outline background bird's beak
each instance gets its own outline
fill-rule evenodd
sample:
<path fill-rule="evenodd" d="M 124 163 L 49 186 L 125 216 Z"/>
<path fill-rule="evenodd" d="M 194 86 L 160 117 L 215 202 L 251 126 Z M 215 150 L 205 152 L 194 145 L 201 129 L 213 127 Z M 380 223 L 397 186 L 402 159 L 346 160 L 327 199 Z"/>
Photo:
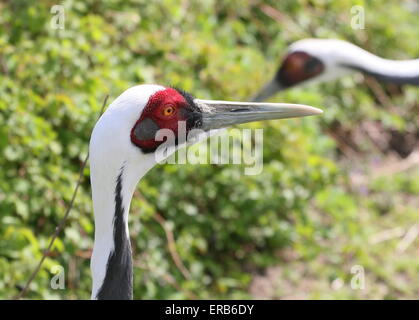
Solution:
<path fill-rule="evenodd" d="M 281 103 L 236 102 L 207 100 L 195 99 L 195 102 L 202 111 L 202 129 L 207 131 L 214 129 L 224 128 L 232 125 L 256 121 L 300 117 L 320 114 L 324 111 L 313 107 L 304 105 Z"/>
<path fill-rule="evenodd" d="M 284 89 L 284 88 L 279 82 L 274 79 L 273 80 L 267 83 L 261 90 L 261 91 L 252 98 L 251 101 L 258 102 L 267 100 L 269 98 L 276 93 Z"/>

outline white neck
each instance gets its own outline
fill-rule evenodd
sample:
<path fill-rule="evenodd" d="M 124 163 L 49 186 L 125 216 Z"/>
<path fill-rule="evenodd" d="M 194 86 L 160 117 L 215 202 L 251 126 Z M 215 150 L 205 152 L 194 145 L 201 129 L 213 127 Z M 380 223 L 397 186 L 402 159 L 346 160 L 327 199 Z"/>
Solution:
<path fill-rule="evenodd" d="M 348 43 L 348 45 L 337 53 L 338 58 L 341 64 L 370 74 L 380 79 L 402 84 L 407 83 L 415 84 L 419 85 L 419 59 L 413 60 L 391 60 L 382 58 L 377 56 L 358 47 Z"/>
<path fill-rule="evenodd" d="M 133 193 L 138 182 L 154 164 L 154 159 L 145 158 L 143 163 L 139 164 L 128 160 L 120 163 L 118 166 L 109 166 L 120 169 L 110 171 L 105 168 L 99 168 L 95 166 L 91 166 L 91 176 L 92 194 L 95 222 L 95 237 L 91 263 L 92 279 L 93 277 L 92 299 L 105 299 L 109 298 L 116 299 L 123 299 L 132 297 L 132 269 L 128 227 L 128 214 Z M 120 200 L 123 220 L 119 220 L 119 225 L 117 222 L 118 210 L 117 202 L 118 186 L 120 189 Z M 116 253 L 116 260 L 111 264 L 111 255 Z M 118 230 L 120 238 L 116 238 Z M 111 274 L 107 276 L 108 269 Z"/>

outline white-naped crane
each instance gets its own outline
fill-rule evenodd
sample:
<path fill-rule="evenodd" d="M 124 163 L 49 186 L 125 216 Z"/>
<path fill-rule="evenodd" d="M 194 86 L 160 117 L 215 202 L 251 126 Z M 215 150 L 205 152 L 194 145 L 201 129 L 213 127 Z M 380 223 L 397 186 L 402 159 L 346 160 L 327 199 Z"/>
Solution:
<path fill-rule="evenodd" d="M 91 268 L 93 280 L 92 299 L 133 299 L 133 282 L 132 257 L 128 227 L 128 212 L 135 187 L 141 178 L 157 163 L 156 152 L 161 145 L 169 140 L 160 139 L 157 133 L 162 129 L 168 129 L 178 136 L 182 122 L 188 133 L 196 138 L 192 142 L 177 139 L 172 142 L 173 150 L 203 139 L 202 133 L 237 124 L 263 120 L 299 117 L 320 114 L 321 110 L 308 106 L 291 104 L 217 101 L 196 99 L 182 90 L 158 85 L 138 85 L 127 90 L 114 100 L 96 124 L 92 133 L 89 150 L 90 154 L 91 181 L 95 228 L 94 246 L 91 261 Z"/>
<path fill-rule="evenodd" d="M 334 39 L 303 39 L 292 44 L 289 48 L 280 66 L 273 79 L 264 86 L 261 90 L 253 99 L 255 101 L 264 101 L 279 91 L 296 86 L 316 82 L 329 81 L 335 79 L 351 72 L 358 71 L 372 76 L 379 80 L 399 84 L 409 84 L 419 86 L 419 59 L 411 60 L 391 60 L 382 58 L 371 53 L 353 44 L 346 41 Z"/>

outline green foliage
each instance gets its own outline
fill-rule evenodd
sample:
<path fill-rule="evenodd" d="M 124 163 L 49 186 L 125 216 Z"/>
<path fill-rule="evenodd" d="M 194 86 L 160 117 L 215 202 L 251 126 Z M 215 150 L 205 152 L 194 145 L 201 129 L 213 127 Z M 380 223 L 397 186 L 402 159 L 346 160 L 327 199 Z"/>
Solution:
<path fill-rule="evenodd" d="M 417 14 L 411 13 L 406 1 L 327 1 L 321 0 L 287 1 L 174 1 L 115 0 L 101 1 L 65 0 L 65 30 L 51 28 L 51 7 L 58 3 L 51 1 L 14 0 L 0 2 L 0 167 L 0 298 L 12 298 L 29 277 L 66 209 L 76 184 L 79 168 L 86 154 L 90 135 L 105 95 L 110 94 L 112 100 L 127 88 L 139 83 L 158 83 L 178 86 L 202 98 L 245 100 L 272 76 L 282 53 L 291 42 L 308 37 L 329 37 L 346 39 L 382 56 L 397 59 L 419 57 Z M 274 297 L 293 295 L 306 276 L 312 280 L 305 290 L 311 298 L 393 298 L 418 296 L 416 246 L 402 253 L 396 250 L 398 240 L 369 245 L 371 234 L 397 226 L 408 227 L 418 220 L 419 172 L 377 179 L 367 184 L 369 197 L 350 186 L 348 172 L 358 164 L 346 166 L 336 161 L 336 143 L 324 132 L 336 118 L 349 127 L 364 119 L 382 122 L 387 128 L 408 129 L 418 125 L 417 117 L 407 117 L 383 108 L 358 74 L 333 83 L 307 88 L 296 88 L 280 95 L 277 100 L 310 104 L 325 109 L 325 116 L 256 124 L 247 127 L 264 127 L 264 169 L 261 175 L 245 176 L 241 165 L 168 165 L 155 167 L 141 182 L 131 207 L 130 229 L 135 261 L 135 298 L 247 298 L 253 275 L 269 266 L 280 265 L 284 271 L 277 281 L 285 286 Z M 88 168 L 66 227 L 27 294 L 27 298 L 87 299 L 90 295 L 89 257 L 94 231 Z M 337 279 L 350 282 L 350 267 L 360 263 L 367 271 L 370 287 L 364 293 L 348 289 L 332 290 L 330 286 Z M 164 217 L 165 227 L 173 231 L 178 253 L 190 275 L 187 279 L 172 260 L 163 226 L 156 221 L 156 213 Z M 359 4 L 366 7 L 366 30 L 352 30 L 350 7 Z M 408 88 L 391 102 L 398 108 L 406 108 L 418 102 L 418 88 Z M 51 268 L 58 264 L 66 269 L 66 290 L 51 290 Z M 296 258 L 291 261 L 282 254 L 290 250 Z"/>

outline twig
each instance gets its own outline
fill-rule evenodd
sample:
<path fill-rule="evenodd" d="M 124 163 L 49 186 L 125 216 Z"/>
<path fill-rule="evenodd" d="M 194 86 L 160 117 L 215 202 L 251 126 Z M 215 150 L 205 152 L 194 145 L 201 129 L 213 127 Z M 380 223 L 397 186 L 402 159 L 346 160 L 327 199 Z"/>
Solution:
<path fill-rule="evenodd" d="M 373 92 L 379 102 L 388 109 L 393 112 L 396 113 L 400 110 L 399 109 L 395 107 L 390 98 L 383 89 L 380 85 L 376 79 L 369 77 L 365 77 L 365 82 L 367 85 Z"/>
<path fill-rule="evenodd" d="M 415 223 L 412 227 L 410 227 L 403 238 L 399 243 L 396 249 L 396 252 L 400 254 L 407 250 L 407 249 L 415 240 L 418 237 L 419 233 L 419 223 Z"/>
<path fill-rule="evenodd" d="M 361 122 L 359 127 L 363 134 L 371 141 L 373 146 L 379 153 L 384 154 L 385 152 L 386 147 L 386 143 L 383 143 L 383 134 L 377 130 L 376 126 L 370 122 L 366 121 L 367 122 Z"/>
<path fill-rule="evenodd" d="M 272 19 L 280 23 L 288 32 L 293 32 L 291 33 L 302 35 L 300 34 L 305 34 L 305 31 L 289 17 L 270 5 L 264 4 L 260 6 L 260 10 L 266 15 Z"/>
<path fill-rule="evenodd" d="M 393 162 L 389 162 L 376 168 L 373 168 L 369 175 L 363 174 L 357 174 L 352 176 L 351 179 L 352 184 L 357 186 L 366 184 L 372 179 L 376 179 L 376 178 L 394 175 L 404 171 L 406 171 L 418 165 L 419 165 L 419 148 L 411 153 L 408 157 L 402 160 Z"/>
<path fill-rule="evenodd" d="M 166 221 L 159 213 L 155 213 L 153 216 L 154 221 L 155 220 L 161 225 L 165 232 L 167 240 L 169 252 L 175 264 L 184 277 L 189 280 L 191 278 L 190 273 L 186 268 L 183 263 L 178 253 L 176 248 L 176 244 L 172 230 L 167 226 Z"/>
<path fill-rule="evenodd" d="M 9 71 L 7 66 L 2 56 L 0 54 L 0 66 L 3 73 L 7 76 L 9 76 Z"/>
<path fill-rule="evenodd" d="M 338 134 L 330 130 L 326 133 L 333 139 L 334 139 L 337 144 L 337 147 L 342 153 L 344 155 L 349 159 L 353 159 L 356 158 L 357 154 L 357 152 Z"/>
<path fill-rule="evenodd" d="M 419 165 L 419 149 L 413 152 L 406 158 L 402 160 L 388 164 L 389 165 L 382 166 L 373 171 L 373 177 L 375 178 L 380 176 L 384 176 L 393 175 L 403 171 L 406 171 L 413 167 L 417 165 Z"/>
<path fill-rule="evenodd" d="M 396 228 L 385 230 L 373 235 L 370 237 L 369 242 L 371 244 L 377 244 L 386 241 L 396 238 L 402 237 L 405 233 L 405 229 L 402 227 L 396 227 Z"/>
<path fill-rule="evenodd" d="M 89 152 L 86 156 L 79 171 L 79 178 L 76 187 L 74 191 L 69 205 L 65 214 L 58 227 L 56 227 L 55 231 L 47 248 L 44 252 L 37 266 L 20 292 L 12 299 L 19 299 L 23 297 L 26 293 L 31 283 L 39 272 L 42 265 L 44 261 L 49 254 L 53 244 L 57 237 L 64 227 L 74 203 L 75 199 L 83 177 L 83 172 L 88 160 Z M 101 109 L 100 116 L 101 116 L 106 105 L 109 95 L 106 95 Z"/>
<path fill-rule="evenodd" d="M 175 278 L 169 274 L 164 273 L 161 275 L 164 281 L 173 287 L 180 292 L 184 293 L 188 298 L 188 299 L 197 300 L 198 298 L 194 293 L 188 290 L 182 288 Z M 151 269 L 146 261 L 147 260 L 142 261 L 144 262 L 134 261 L 134 266 L 148 271 L 151 272 Z"/>

